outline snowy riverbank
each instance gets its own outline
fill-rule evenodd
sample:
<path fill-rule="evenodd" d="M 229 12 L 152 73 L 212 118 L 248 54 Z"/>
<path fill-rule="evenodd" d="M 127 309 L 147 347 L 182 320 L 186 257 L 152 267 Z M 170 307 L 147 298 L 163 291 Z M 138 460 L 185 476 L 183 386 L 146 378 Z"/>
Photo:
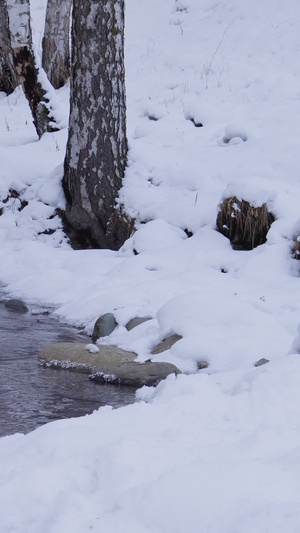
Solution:
<path fill-rule="evenodd" d="M 64 238 L 55 209 L 65 207 L 60 183 L 67 129 L 37 140 L 25 100 L 20 91 L 0 99 L 0 153 L 1 163 L 0 198 L 0 278 L 10 295 L 25 299 L 29 306 L 37 302 L 56 306 L 55 314 L 91 333 L 95 321 L 102 313 L 113 312 L 119 327 L 102 342 L 138 353 L 139 361 L 147 361 L 154 346 L 173 332 L 183 337 L 170 350 L 151 359 L 173 363 L 185 374 L 162 381 L 157 388 L 141 388 L 135 404 L 119 409 L 103 408 L 89 416 L 51 423 L 25 436 L 19 434 L 0 439 L 0 533 L 83 533 L 91 531 L 114 533 L 294 533 L 300 530 L 298 457 L 300 448 L 299 395 L 300 363 L 297 328 L 300 321 L 299 264 L 292 256 L 293 241 L 300 232 L 300 186 L 299 149 L 300 97 L 299 88 L 300 12 L 297 2 L 231 0 L 225 4 L 193 0 L 142 0 L 127 4 L 126 51 L 129 157 L 121 200 L 137 221 L 137 231 L 118 253 L 106 250 L 72 251 Z M 215 227 L 217 209 L 225 191 L 246 197 L 256 205 L 266 201 L 276 217 L 265 244 L 251 251 L 235 251 Z M 57 115 L 67 124 L 67 87 L 53 95 Z M 32 0 L 35 42 L 38 49 L 44 2 Z M 127 332 L 126 323 L 136 316 L 149 316 L 153 319 Z M 210 367 L 197 373 L 198 360 L 207 360 Z M 264 357 L 271 362 L 256 369 L 255 362 Z"/>

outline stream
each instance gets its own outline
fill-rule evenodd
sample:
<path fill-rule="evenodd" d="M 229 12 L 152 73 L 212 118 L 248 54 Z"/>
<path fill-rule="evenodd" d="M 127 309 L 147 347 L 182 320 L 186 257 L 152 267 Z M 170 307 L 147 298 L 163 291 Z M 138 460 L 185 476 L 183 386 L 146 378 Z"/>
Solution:
<path fill-rule="evenodd" d="M 131 387 L 119 386 L 91 382 L 86 374 L 61 370 L 57 370 L 40 366 L 37 358 L 40 348 L 44 345 L 57 342 L 91 342 L 90 338 L 71 326 L 62 323 L 48 316 L 42 308 L 36 308 L 25 313 L 19 313 L 9 309 L 5 305 L 4 298 L 0 298 L 0 437 L 18 432 L 27 433 L 48 422 L 59 419 L 82 416 L 91 413 L 101 406 L 108 405 L 118 407 L 135 402 L 135 389 Z"/>

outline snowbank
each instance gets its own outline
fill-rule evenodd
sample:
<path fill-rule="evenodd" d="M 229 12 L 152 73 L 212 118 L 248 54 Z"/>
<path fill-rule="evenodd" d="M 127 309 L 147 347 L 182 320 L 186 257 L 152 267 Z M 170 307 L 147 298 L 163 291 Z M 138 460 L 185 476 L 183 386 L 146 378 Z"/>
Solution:
<path fill-rule="evenodd" d="M 25 436 L 15 435 L 0 439 L 0 532 L 32 533 L 99 532 L 207 533 L 298 532 L 300 528 L 299 491 L 299 344 L 297 328 L 300 321 L 299 264 L 291 255 L 299 219 L 300 192 L 299 181 L 299 85 L 300 11 L 295 0 L 231 1 L 226 3 L 168 0 L 138 0 L 127 3 L 126 52 L 129 158 L 120 200 L 137 220 L 137 231 L 118 253 L 105 250 L 71 251 L 54 210 L 65 205 L 60 182 L 67 130 L 36 138 L 26 102 L 20 91 L 0 99 L 0 153 L 2 164 L 0 190 L 0 235 L 1 247 L 0 278 L 10 295 L 55 306 L 55 314 L 91 332 L 96 319 L 103 313 L 113 313 L 119 326 L 101 342 L 136 352 L 141 362 L 151 358 L 173 363 L 186 373 L 160 384 L 156 389 L 142 388 L 135 405 L 116 410 L 104 408 L 82 419 L 55 422 Z M 232 250 L 228 240 L 216 231 L 216 215 L 221 198 L 232 192 L 257 205 L 267 202 L 276 218 L 263 245 L 247 252 Z M 68 86 L 55 94 L 54 104 L 62 125 L 67 124 Z M 43 1 L 32 2 L 36 47 L 40 47 Z M 152 349 L 170 333 L 184 337 L 165 353 L 151 356 Z M 153 318 L 128 332 L 124 325 L 138 315 Z M 198 360 L 208 360 L 209 367 L 196 373 Z M 263 356 L 271 361 L 258 369 L 254 363 Z"/>

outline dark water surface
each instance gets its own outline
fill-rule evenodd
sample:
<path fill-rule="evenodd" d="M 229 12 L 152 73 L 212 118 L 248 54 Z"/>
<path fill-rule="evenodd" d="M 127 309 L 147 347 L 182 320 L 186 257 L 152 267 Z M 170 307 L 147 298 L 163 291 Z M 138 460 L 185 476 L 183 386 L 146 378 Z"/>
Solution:
<path fill-rule="evenodd" d="M 40 348 L 44 345 L 56 342 L 91 342 L 89 338 L 70 326 L 63 324 L 44 314 L 42 309 L 38 309 L 22 314 L 10 310 L 5 307 L 3 299 L 0 298 L 0 437 L 17 432 L 26 433 L 52 420 L 80 416 L 91 413 L 100 406 L 107 405 L 117 407 L 135 402 L 135 389 L 130 387 L 106 385 L 91 382 L 88 378 L 87 374 L 44 368 L 39 365 L 37 358 Z"/>

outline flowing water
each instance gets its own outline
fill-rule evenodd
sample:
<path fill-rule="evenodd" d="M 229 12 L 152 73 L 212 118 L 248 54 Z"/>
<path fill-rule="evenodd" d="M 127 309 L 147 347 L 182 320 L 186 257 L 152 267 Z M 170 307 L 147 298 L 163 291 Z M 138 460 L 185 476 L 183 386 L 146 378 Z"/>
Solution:
<path fill-rule="evenodd" d="M 118 407 L 135 402 L 135 388 L 129 387 L 108 385 L 91 382 L 86 374 L 74 372 L 44 368 L 38 364 L 37 358 L 40 348 L 44 345 L 56 342 L 91 342 L 89 338 L 82 334 L 78 330 L 53 319 L 48 316 L 39 309 L 22 314 L 5 308 L 4 299 L 0 299 L 0 437 L 18 432 L 26 433 L 45 423 L 58 419 L 80 416 L 91 413 L 100 406 L 107 405 Z"/>

